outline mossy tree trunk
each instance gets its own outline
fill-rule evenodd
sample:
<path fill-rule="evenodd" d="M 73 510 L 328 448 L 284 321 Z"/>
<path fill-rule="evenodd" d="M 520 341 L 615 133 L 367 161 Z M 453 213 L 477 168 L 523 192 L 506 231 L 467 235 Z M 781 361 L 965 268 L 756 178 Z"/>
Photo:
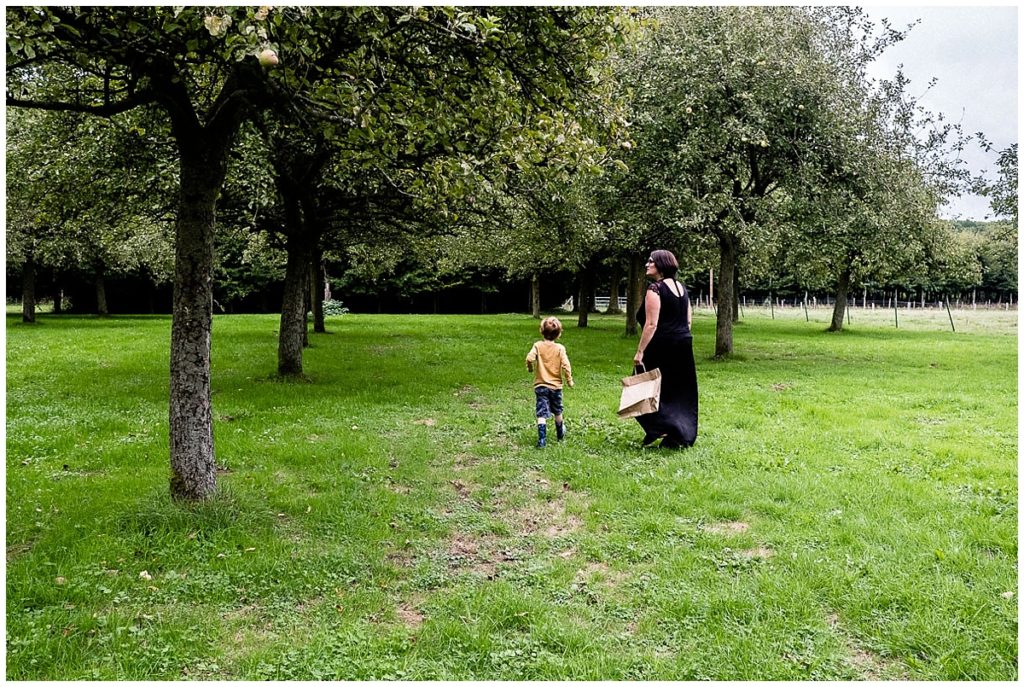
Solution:
<path fill-rule="evenodd" d="M 733 339 L 732 332 L 733 316 L 732 311 L 734 303 L 733 293 L 734 289 L 734 274 L 736 266 L 737 247 L 738 239 L 732 233 L 722 231 L 719 235 L 720 261 L 717 288 L 718 290 L 718 309 L 716 321 L 716 336 L 715 357 L 722 357 L 731 354 L 733 350 Z"/>
<path fill-rule="evenodd" d="M 644 266 L 644 257 L 640 254 L 634 254 L 630 256 L 627 283 L 627 305 L 625 333 L 628 336 L 636 336 L 638 332 L 638 323 L 635 316 L 641 306 L 645 289 L 646 278 Z"/>
<path fill-rule="evenodd" d="M 540 319 L 541 314 L 540 299 L 541 294 L 540 289 L 540 281 L 539 274 L 535 273 L 531 275 L 531 289 L 530 293 L 531 297 L 531 311 L 533 318 Z"/>
<path fill-rule="evenodd" d="M 201 137 L 196 131 L 187 137 L 179 132 L 181 183 L 175 245 L 175 273 L 171 335 L 170 405 L 171 493 L 175 499 L 200 500 L 210 497 L 216 489 L 210 370 L 215 213 L 216 203 L 226 170 L 226 154 L 231 138 L 216 134 Z"/>
<path fill-rule="evenodd" d="M 583 328 L 587 328 L 589 315 L 593 308 L 594 298 L 594 283 L 593 270 L 589 264 L 583 266 L 579 276 L 578 305 L 578 327 Z"/>
<path fill-rule="evenodd" d="M 834 332 L 842 331 L 843 322 L 846 312 L 850 283 L 851 273 L 851 269 L 848 265 L 842 271 L 839 276 L 837 283 L 835 304 L 833 309 L 832 320 L 830 325 L 827 331 Z"/>
<path fill-rule="evenodd" d="M 98 315 L 104 317 L 109 315 L 109 311 L 105 286 L 105 276 L 103 267 L 101 265 L 97 267 L 94 277 L 94 285 L 96 300 L 96 311 Z"/>
<path fill-rule="evenodd" d="M 623 313 L 619 305 L 620 284 L 622 275 L 621 264 L 616 261 L 612 266 L 610 281 L 609 298 L 609 304 L 605 314 L 612 314 L 617 315 Z"/>
<path fill-rule="evenodd" d="M 63 314 L 63 292 L 61 285 L 60 275 L 58 271 L 54 269 L 52 286 L 53 314 Z"/>
<path fill-rule="evenodd" d="M 22 270 L 22 321 L 26 323 L 35 323 L 36 301 L 36 269 L 34 255 L 29 251 Z"/>
<path fill-rule="evenodd" d="M 303 352 L 307 329 L 306 309 L 308 276 L 312 250 L 306 237 L 300 232 L 290 233 L 287 239 L 287 261 L 279 333 L 278 362 L 278 374 L 285 376 L 297 376 L 303 373 Z"/>
<path fill-rule="evenodd" d="M 323 305 L 324 299 L 323 251 L 318 246 L 313 252 L 313 256 L 310 265 L 310 297 L 312 305 L 313 323 L 313 330 L 317 333 L 326 333 Z"/>

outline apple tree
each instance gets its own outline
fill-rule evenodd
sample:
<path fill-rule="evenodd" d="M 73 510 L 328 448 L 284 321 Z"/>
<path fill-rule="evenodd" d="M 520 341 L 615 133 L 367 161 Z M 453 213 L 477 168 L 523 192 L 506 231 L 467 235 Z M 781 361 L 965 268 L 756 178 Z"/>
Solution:
<path fill-rule="evenodd" d="M 628 162 L 635 171 L 625 192 L 651 207 L 652 225 L 708 236 L 718 243 L 716 357 L 731 353 L 737 261 L 745 253 L 756 253 L 760 261 L 778 245 L 778 229 L 795 199 L 844 175 L 843 121 L 854 112 L 848 90 L 857 78 L 841 38 L 861 19 L 857 11 L 845 8 L 739 7 L 666 8 L 656 14 L 659 27 L 628 70 L 626 78 L 636 94 L 634 122 L 638 148 Z M 868 56 L 895 37 L 890 33 L 864 49 Z"/>
<path fill-rule="evenodd" d="M 569 95 L 592 79 L 588 69 L 628 27 L 620 10 L 600 8 L 571 9 L 506 7 L 494 12 L 451 8 L 303 7 L 9 7 L 7 11 L 7 106 L 82 112 L 107 117 L 141 107 L 161 112 L 178 155 L 179 194 L 175 232 L 175 269 L 171 345 L 170 417 L 171 491 L 173 497 L 192 500 L 207 498 L 216 490 L 210 381 L 210 346 L 215 213 L 230 153 L 243 120 L 270 109 L 298 118 L 312 112 L 335 125 L 330 135 L 364 152 L 367 167 L 375 165 L 370 149 L 392 151 L 398 140 L 388 125 L 405 113 L 408 127 L 425 146 L 445 141 L 454 147 L 461 132 L 479 122 L 515 120 L 537 107 L 571 105 Z"/>

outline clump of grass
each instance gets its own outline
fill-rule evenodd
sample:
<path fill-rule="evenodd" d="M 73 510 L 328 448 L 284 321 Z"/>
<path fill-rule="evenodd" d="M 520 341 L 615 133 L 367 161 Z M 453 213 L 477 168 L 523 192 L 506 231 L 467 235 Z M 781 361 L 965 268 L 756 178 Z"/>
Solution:
<path fill-rule="evenodd" d="M 750 317 L 736 332 L 737 357 L 712 362 L 714 321 L 708 314 L 695 318 L 701 415 L 699 442 L 687 452 L 642 450 L 638 425 L 615 418 L 619 378 L 627 373 L 633 347 L 618 318 L 591 316 L 587 330 L 569 326 L 564 336 L 578 385 L 565 393 L 568 441 L 536 451 L 529 377 L 521 363 L 537 332 L 528 316 L 347 316 L 328 319 L 329 336 L 314 335 L 305 359 L 308 384 L 280 384 L 274 379 L 276 318 L 269 316 L 216 317 L 212 376 L 220 492 L 212 502 L 186 507 L 171 502 L 167 490 L 167 318 L 42 316 L 36 325 L 7 322 L 7 676 L 13 679 L 1014 679 L 1017 674 L 1016 336 L 915 330 L 858 323 L 838 336 L 797 318 Z"/>

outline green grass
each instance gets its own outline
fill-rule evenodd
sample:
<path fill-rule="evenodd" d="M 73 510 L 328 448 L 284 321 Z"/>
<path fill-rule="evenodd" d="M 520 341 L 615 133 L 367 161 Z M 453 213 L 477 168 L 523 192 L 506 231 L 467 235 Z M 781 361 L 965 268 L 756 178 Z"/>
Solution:
<path fill-rule="evenodd" d="M 213 337 L 213 393 L 220 492 L 214 501 L 190 508 L 173 504 L 168 496 L 167 388 L 169 317 L 41 317 L 35 326 L 7 317 L 7 677 L 13 679 L 411 679 L 591 680 L 1012 679 L 1017 678 L 1017 343 L 1015 323 L 996 334 L 917 331 L 864 323 L 840 334 L 824 334 L 822 324 L 749 312 L 735 332 L 737 356 L 725 362 L 711 361 L 715 322 L 703 312 L 694 319 L 701 408 L 698 444 L 684 452 L 639 449 L 640 426 L 615 418 L 619 378 L 627 373 L 635 344 L 621 335 L 621 320 L 595 315 L 588 330 L 569 325 L 563 339 L 575 368 L 576 389 L 566 390 L 567 441 L 536 450 L 530 382 L 522 361 L 537 333 L 529 316 L 344 316 L 328 320 L 329 335 L 314 335 L 305 359 L 308 381 L 276 381 L 276 316 L 217 317 Z"/>

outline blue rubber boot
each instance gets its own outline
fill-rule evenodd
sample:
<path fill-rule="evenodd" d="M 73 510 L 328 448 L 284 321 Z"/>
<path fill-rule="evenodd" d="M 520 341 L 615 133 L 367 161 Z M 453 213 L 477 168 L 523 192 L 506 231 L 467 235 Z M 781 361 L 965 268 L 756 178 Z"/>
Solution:
<path fill-rule="evenodd" d="M 565 436 L 564 421 L 563 423 L 556 423 L 556 436 L 558 441 L 562 441 Z"/>
<path fill-rule="evenodd" d="M 538 433 L 538 437 L 537 448 L 542 448 L 546 446 L 546 424 L 537 424 Z"/>

